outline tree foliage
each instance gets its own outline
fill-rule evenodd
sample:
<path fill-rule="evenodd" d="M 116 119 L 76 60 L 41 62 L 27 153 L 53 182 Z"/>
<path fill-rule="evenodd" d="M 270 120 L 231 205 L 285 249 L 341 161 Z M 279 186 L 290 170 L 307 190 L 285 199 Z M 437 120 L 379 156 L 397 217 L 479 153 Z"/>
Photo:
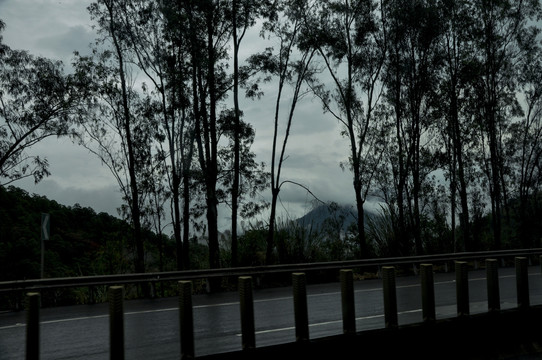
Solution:
<path fill-rule="evenodd" d="M 37 181 L 48 174 L 47 160 L 31 153 L 31 146 L 48 137 L 72 134 L 96 154 L 111 170 L 124 195 L 123 216 L 132 223 L 136 271 L 145 271 L 147 240 L 142 234 L 152 228 L 159 234 L 171 223 L 177 270 L 193 265 L 192 250 L 202 251 L 191 239 L 198 237 L 206 241 L 208 267 L 232 265 L 403 255 L 536 245 L 539 241 L 538 221 L 541 211 L 542 68 L 539 24 L 542 9 L 539 1 L 414 0 L 402 1 L 297 0 L 293 1 L 209 0 L 198 1 L 98 0 L 89 7 L 99 37 L 90 56 L 75 56 L 75 74 L 63 75 L 62 64 L 0 45 L 0 176 L 8 182 L 30 175 Z M 351 172 L 356 223 L 344 230 L 345 219 L 337 211 L 322 230 L 277 218 L 283 184 L 296 185 L 310 192 L 306 184 L 291 181 L 285 164 L 299 100 L 312 95 L 321 104 L 323 116 L 339 124 L 347 149 L 336 166 Z M 255 122 L 242 107 L 241 92 L 256 101 L 273 98 L 275 112 L 267 119 L 273 128 L 269 174 L 251 149 L 257 138 Z M 250 220 L 267 209 L 269 222 L 238 229 L 239 219 Z M 246 34 L 260 30 L 262 46 L 257 52 L 245 43 Z M 382 206 L 380 216 L 365 216 L 367 204 L 376 198 Z M 228 231 L 219 228 L 219 219 L 232 216 Z"/>
<path fill-rule="evenodd" d="M 43 57 L 36 57 L 26 51 L 13 49 L 2 43 L 2 37 L 0 33 L 0 184 L 5 185 L 26 177 L 33 177 L 36 183 L 49 174 L 47 159 L 33 153 L 31 147 L 49 137 L 69 135 L 76 108 L 83 102 L 86 95 L 85 89 L 81 88 L 76 78 L 70 75 L 65 75 L 61 61 L 53 61 Z M 0 19 L 0 32 L 4 29 L 4 24 Z"/>

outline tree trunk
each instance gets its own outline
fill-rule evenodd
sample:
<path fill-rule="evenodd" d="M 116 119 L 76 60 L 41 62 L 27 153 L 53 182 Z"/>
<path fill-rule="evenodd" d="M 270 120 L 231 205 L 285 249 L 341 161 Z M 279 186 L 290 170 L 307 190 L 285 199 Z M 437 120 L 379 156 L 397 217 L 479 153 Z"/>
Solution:
<path fill-rule="evenodd" d="M 217 133 L 217 118 L 216 111 L 217 101 L 215 69 L 215 65 L 216 59 L 213 38 L 214 32 L 214 4 L 210 0 L 206 18 L 207 24 L 207 41 L 208 63 L 208 71 L 209 107 L 210 111 L 207 126 L 208 136 L 206 144 L 206 175 L 207 213 L 209 244 L 209 263 L 211 269 L 220 268 L 219 255 L 218 230 L 218 213 L 217 208 L 218 202 L 216 190 L 218 165 L 217 160 L 218 153 L 217 148 L 218 144 Z"/>
<path fill-rule="evenodd" d="M 456 76 L 453 74 L 452 81 L 451 101 L 452 135 L 452 143 L 454 163 L 454 169 L 457 165 L 457 177 L 454 170 L 454 175 L 455 183 L 459 182 L 459 192 L 461 207 L 460 224 L 462 237 L 462 241 L 456 250 L 459 251 L 471 251 L 470 233 L 468 200 L 467 193 L 467 186 L 465 178 L 463 155 L 463 146 L 461 130 L 459 122 L 459 115 L 457 91 L 457 83 Z"/>
<path fill-rule="evenodd" d="M 404 256 L 408 254 L 402 250 L 407 251 L 410 247 L 407 231 L 404 202 L 404 193 L 406 181 L 406 175 L 403 140 L 401 129 L 402 114 L 400 102 L 401 102 L 400 78 L 398 74 L 396 77 L 395 101 L 396 133 L 398 148 L 397 154 L 398 162 L 398 167 L 396 171 L 397 195 L 398 225 L 395 236 L 397 244 L 391 247 L 392 249 L 393 255 L 399 255 Z"/>
<path fill-rule="evenodd" d="M 183 247 L 183 259 L 182 263 L 183 265 L 183 269 L 187 270 L 190 269 L 190 240 L 189 236 L 190 216 L 190 172 L 186 168 L 185 164 L 185 170 L 183 174 Z M 191 162 L 191 156 L 186 161 Z"/>
<path fill-rule="evenodd" d="M 218 233 L 217 219 L 218 217 L 217 206 L 216 189 L 209 188 L 207 192 L 207 212 L 209 251 L 209 264 L 211 269 L 215 269 L 220 267 Z M 208 182 L 212 182 L 212 180 L 208 178 Z"/>
<path fill-rule="evenodd" d="M 231 196 L 232 208 L 231 237 L 231 265 L 235 268 L 238 264 L 237 260 L 238 254 L 237 221 L 238 215 L 239 185 L 240 187 L 240 120 L 239 97 L 239 69 L 238 60 L 239 46 L 237 30 L 237 0 L 233 0 L 232 6 L 233 18 L 233 31 L 234 53 L 234 86 L 233 90 L 234 96 L 234 106 L 235 110 L 234 123 L 234 159 L 233 180 Z"/>
<path fill-rule="evenodd" d="M 470 237 L 470 219 L 469 212 L 467 188 L 467 184 L 465 178 L 464 164 L 463 159 L 461 138 L 459 133 L 456 134 L 456 146 L 455 146 L 458 170 L 459 190 L 460 199 L 461 205 L 461 220 L 462 238 L 461 251 L 470 251 L 477 250 L 472 248 Z M 459 124 L 455 125 L 459 128 Z M 455 131 L 459 131 L 458 129 Z"/>
<path fill-rule="evenodd" d="M 131 201 L 130 206 L 131 214 L 134 227 L 134 239 L 136 247 L 136 254 L 135 269 L 136 273 L 145 273 L 144 254 L 144 250 L 141 223 L 141 214 L 139 204 L 139 196 L 135 165 L 134 145 L 132 140 L 131 131 L 131 115 L 128 102 L 128 94 L 124 69 L 124 60 L 123 53 L 117 38 L 115 26 L 113 22 L 114 16 L 113 3 L 107 5 L 110 18 L 110 34 L 112 38 L 118 60 L 120 81 L 121 85 L 122 107 L 124 118 L 124 123 L 123 125 L 126 139 L 126 145 L 128 152 L 128 166 L 130 182 Z"/>
<path fill-rule="evenodd" d="M 412 169 L 413 181 L 413 200 L 414 204 L 413 215 L 413 230 L 415 242 L 416 255 L 423 255 L 423 245 L 421 231 L 421 218 L 419 201 L 420 201 L 421 192 L 420 157 L 420 120 L 418 115 L 416 113 L 414 121 L 415 123 L 414 127 L 415 129 L 413 133 L 414 139 L 410 139 L 413 141 L 413 155 L 412 153 L 413 161 Z"/>
<path fill-rule="evenodd" d="M 278 197 L 278 193 L 279 193 L 278 189 L 272 189 L 272 194 L 271 209 L 269 225 L 267 238 L 266 257 L 266 265 L 272 265 L 272 258 L 274 246 L 274 239 L 275 227 L 276 219 L 275 221 L 276 213 L 276 208 Z"/>
<path fill-rule="evenodd" d="M 367 248 L 366 237 L 365 232 L 364 209 L 363 204 L 364 206 L 364 201 L 361 195 L 361 185 L 360 180 L 356 181 L 354 186 L 356 195 L 355 194 L 356 200 L 356 205 L 358 214 L 357 219 L 358 234 L 359 250 L 359 256 L 361 259 L 366 258 L 369 256 Z"/>
<path fill-rule="evenodd" d="M 177 261 L 177 270 L 182 270 L 184 266 L 183 265 L 183 247 L 181 235 L 180 203 L 180 178 L 177 172 L 174 163 L 172 165 L 173 168 L 172 173 L 173 180 L 172 178 L 172 195 L 174 214 L 174 219 L 173 223 L 174 231 L 174 235 L 176 243 Z M 172 161 L 174 160 L 172 155 Z"/>

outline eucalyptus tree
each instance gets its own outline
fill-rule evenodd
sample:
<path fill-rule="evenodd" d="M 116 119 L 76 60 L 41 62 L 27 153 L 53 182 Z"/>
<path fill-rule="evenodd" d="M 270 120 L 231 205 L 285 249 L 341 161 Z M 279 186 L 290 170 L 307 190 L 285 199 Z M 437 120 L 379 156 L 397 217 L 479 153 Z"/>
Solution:
<path fill-rule="evenodd" d="M 129 45 L 129 35 L 125 30 L 121 22 L 121 11 L 128 6 L 127 1 L 100 0 L 91 4 L 88 9 L 95 23 L 100 36 L 91 56 L 85 57 L 77 56 L 74 63 L 77 76 L 85 83 L 92 93 L 93 106 L 83 109 L 79 125 L 83 131 L 79 138 L 82 144 L 99 157 L 115 176 L 127 205 L 121 209 L 132 222 L 135 247 L 135 272 L 145 272 L 144 242 L 142 232 L 142 208 L 144 200 L 141 178 L 149 164 L 151 157 L 149 144 L 156 132 L 155 125 L 148 122 L 148 117 L 143 115 L 147 110 L 141 95 L 134 85 L 133 53 Z"/>
<path fill-rule="evenodd" d="M 12 49 L 3 43 L 1 33 L 5 25 L 0 19 L 0 180 L 0 185 L 5 185 L 26 177 L 33 177 L 36 183 L 49 174 L 47 159 L 31 153 L 33 146 L 49 137 L 69 135 L 76 108 L 84 101 L 86 93 L 85 89 L 80 87 L 76 77 L 64 74 L 62 63 L 58 61 L 53 61 L 43 57 L 36 57 L 25 51 Z"/>
<path fill-rule="evenodd" d="M 386 127 L 382 121 L 380 105 L 383 90 L 381 78 L 387 51 L 383 7 L 375 1 L 326 0 L 317 2 L 313 12 L 306 17 L 306 25 L 312 30 L 307 34 L 309 43 L 318 53 L 330 78 L 329 85 L 313 83 L 312 88 L 314 93 L 321 101 L 325 112 L 330 113 L 342 126 L 342 134 L 349 142 L 348 167 L 353 174 L 353 183 L 356 202 L 359 251 L 358 256 L 367 258 L 368 254 L 365 232 L 365 218 L 364 205 L 371 190 L 383 153 L 383 137 Z"/>
<path fill-rule="evenodd" d="M 168 56 L 166 92 L 169 93 L 170 108 L 168 109 L 170 125 L 166 120 L 166 114 L 163 121 L 170 157 L 171 168 L 168 174 L 168 178 L 172 195 L 172 199 L 174 219 L 174 224 L 179 223 L 179 203 L 176 199 L 179 195 L 178 187 L 182 182 L 182 197 L 183 201 L 182 216 L 182 250 L 180 244 L 180 236 L 176 234 L 177 246 L 177 253 L 182 252 L 182 261 L 178 261 L 178 268 L 188 269 L 190 265 L 190 223 L 191 215 L 190 206 L 192 201 L 193 175 L 195 148 L 195 130 L 197 99 L 190 96 L 192 87 L 190 81 L 194 81 L 190 67 L 191 46 L 187 37 L 188 33 L 188 27 L 182 24 L 182 18 L 169 14 L 166 21 L 166 34 L 171 40 L 171 52 Z M 174 232 L 179 233 L 178 225 Z"/>
<path fill-rule="evenodd" d="M 392 186 L 380 184 L 381 191 L 388 206 L 396 236 L 395 235 L 396 246 L 390 248 L 403 252 L 399 249 L 410 249 L 410 238 L 406 218 L 404 201 L 408 175 L 408 156 L 403 138 L 404 134 L 401 127 L 405 114 L 403 78 L 402 63 L 402 51 L 405 41 L 397 13 L 401 11 L 395 6 L 396 2 L 385 2 L 384 7 L 384 24 L 387 37 L 388 55 L 386 59 L 384 80 L 385 92 L 385 100 L 388 107 L 388 116 L 393 124 L 393 133 L 386 149 L 386 159 L 390 169 L 381 176 L 381 182 L 392 183 Z M 391 179 L 387 175 L 391 173 Z"/>
<path fill-rule="evenodd" d="M 261 13 L 268 5 L 266 2 L 251 0 L 231 0 L 231 12 L 227 16 L 231 22 L 233 49 L 233 100 L 234 110 L 232 139 L 233 137 L 233 181 L 231 187 L 231 207 L 232 211 L 231 222 L 231 260 L 232 266 L 237 266 L 238 240 L 238 232 L 237 227 L 239 208 L 239 199 L 242 194 L 241 187 L 241 174 L 242 136 L 243 128 L 241 120 L 241 110 L 239 104 L 239 93 L 241 82 L 240 76 L 239 53 L 242 42 L 248 30 L 254 26 L 257 19 Z"/>
<path fill-rule="evenodd" d="M 455 250 L 471 250 L 469 204 L 468 195 L 469 175 L 472 171 L 472 151 L 475 146 L 473 139 L 473 127 L 471 112 L 472 103 L 469 99 L 473 91 L 473 85 L 477 78 L 471 76 L 473 72 L 472 63 L 473 63 L 474 45 L 470 38 L 476 20 L 472 13 L 472 4 L 469 0 L 453 1 L 441 1 L 443 33 L 438 44 L 442 59 L 442 66 L 440 80 L 438 87 L 438 102 L 437 106 L 442 122 L 440 128 L 440 141 L 445 152 L 445 160 L 442 165 L 449 182 L 451 230 L 452 237 L 455 244 Z M 457 242 L 455 234 L 457 213 L 456 199 L 459 192 L 460 222 L 461 236 Z"/>
<path fill-rule="evenodd" d="M 262 36 L 267 37 L 272 43 L 276 43 L 278 48 L 268 47 L 263 52 L 252 55 L 249 59 L 250 67 L 262 76 L 250 91 L 258 93 L 258 82 L 276 80 L 276 87 L 273 134 L 270 175 L 271 199 L 266 252 L 266 264 L 272 263 L 276 222 L 276 210 L 281 188 L 285 183 L 291 183 L 297 185 L 302 185 L 282 178 L 282 166 L 286 157 L 286 150 L 297 105 L 301 98 L 307 93 L 303 91 L 303 85 L 314 75 L 315 69 L 312 63 L 315 53 L 315 49 L 308 47 L 301 48 L 300 43 L 304 29 L 306 30 L 302 16 L 311 2 L 304 0 L 297 1 L 276 1 L 267 9 L 266 20 L 263 25 Z M 284 94 L 289 88 L 292 92 L 288 109 L 284 112 L 281 106 L 284 101 Z M 284 135 L 279 134 L 279 125 L 284 122 Z M 283 143 L 279 145 L 280 135 Z M 284 115 L 286 120 L 281 120 Z"/>
<path fill-rule="evenodd" d="M 542 185 L 542 56 L 542 49 L 536 39 L 540 36 L 541 28 L 531 26 L 522 30 L 519 46 L 523 47 L 524 53 L 519 62 L 518 83 L 522 100 L 520 102 L 522 109 L 521 115 L 510 126 L 510 135 L 505 141 L 505 146 L 512 170 L 512 192 L 517 202 L 517 236 L 522 247 L 527 248 L 539 245 L 539 239 L 536 238 L 541 210 L 539 195 Z"/>
<path fill-rule="evenodd" d="M 472 38 L 476 45 L 476 63 L 478 70 L 476 75 L 479 80 L 476 84 L 476 99 L 478 104 L 476 116 L 478 120 L 481 144 L 480 153 L 480 165 L 487 179 L 487 184 L 491 205 L 494 248 L 499 249 L 502 245 L 502 224 L 503 210 L 506 206 L 509 191 L 506 179 L 510 175 L 505 153 L 503 140 L 508 132 L 511 120 L 520 114 L 516 95 L 517 85 L 518 62 L 526 55 L 525 50 L 518 41 L 528 25 L 529 21 L 536 20 L 540 13 L 540 1 L 517 1 L 501 0 L 499 1 L 478 1 L 473 8 L 474 14 L 479 20 L 472 34 Z"/>
<path fill-rule="evenodd" d="M 423 186 L 430 172 L 437 169 L 431 160 L 428 145 L 431 140 L 429 130 L 434 121 L 434 89 L 440 65 L 439 53 L 436 46 L 442 30 L 439 8 L 431 1 L 391 1 L 386 8 L 389 42 L 388 59 L 386 67 L 386 92 L 387 101 L 392 111 L 395 124 L 395 136 L 391 163 L 396 191 L 397 205 L 399 213 L 398 226 L 400 241 L 405 245 L 409 240 L 406 235 L 407 223 L 412 232 L 416 254 L 422 254 L 423 248 L 421 222 L 424 199 Z"/>
<path fill-rule="evenodd" d="M 195 5 L 193 9 L 200 13 L 205 27 L 203 34 L 205 61 L 206 68 L 202 69 L 205 75 L 206 89 L 202 88 L 201 77 L 198 84 L 200 92 L 200 116 L 196 121 L 196 138 L 198 149 L 200 166 L 204 177 L 206 201 L 206 210 L 209 251 L 209 260 L 210 268 L 220 268 L 220 262 L 218 236 L 218 213 L 219 193 L 218 188 L 219 164 L 218 153 L 219 141 L 218 116 L 217 112 L 219 103 L 225 96 L 226 79 L 224 65 L 224 61 L 227 56 L 226 48 L 229 41 L 229 30 L 227 24 L 224 20 L 224 12 L 227 6 L 224 2 L 212 0 L 206 0 Z M 193 58 L 194 62 L 202 59 Z"/>
<path fill-rule="evenodd" d="M 145 0 L 131 0 L 119 8 L 118 21 L 125 35 L 126 42 L 138 70 L 150 83 L 150 88 L 147 94 L 151 100 L 147 112 L 155 113 L 158 129 L 156 149 L 156 160 L 161 163 L 163 176 L 167 181 L 171 204 L 171 213 L 177 256 L 177 268 L 180 270 L 189 266 L 189 237 L 190 175 L 195 144 L 194 133 L 194 118 L 191 113 L 188 57 L 189 53 L 188 26 L 183 21 L 186 17 L 174 2 L 160 2 Z M 185 203 L 181 214 L 181 202 Z"/>
<path fill-rule="evenodd" d="M 220 264 L 218 236 L 218 206 L 223 193 L 219 188 L 219 177 L 220 173 L 219 150 L 220 133 L 219 120 L 219 106 L 226 97 L 230 86 L 230 80 L 227 75 L 226 70 L 228 55 L 228 46 L 231 35 L 231 28 L 225 18 L 230 5 L 228 1 L 208 0 L 202 1 L 186 1 L 176 5 L 187 27 L 187 37 L 188 45 L 192 108 L 194 120 L 194 130 L 198 161 L 205 193 L 205 206 L 209 252 L 209 263 L 211 268 L 218 268 Z"/>
<path fill-rule="evenodd" d="M 220 173 L 220 189 L 224 194 L 220 199 L 232 209 L 232 217 L 250 219 L 261 213 L 268 205 L 261 195 L 269 186 L 269 175 L 266 169 L 266 163 L 257 163 L 255 154 L 251 149 L 254 142 L 256 133 L 254 128 L 241 117 L 237 125 L 235 118 L 235 108 L 222 111 L 219 120 L 220 133 L 227 138 L 227 143 L 219 148 Z M 236 228 L 232 222 L 231 243 L 231 266 L 237 266 L 237 238 L 233 232 Z M 239 153 L 231 150 L 235 148 L 235 137 L 239 142 Z M 234 212 L 233 193 L 237 203 L 237 210 Z M 238 176 L 237 183 L 235 183 L 236 174 Z M 238 187 L 236 191 L 232 191 L 234 187 Z M 238 159 L 239 164 L 235 165 Z M 238 171 L 234 170 L 238 166 Z M 228 202 L 230 198 L 232 202 Z"/>

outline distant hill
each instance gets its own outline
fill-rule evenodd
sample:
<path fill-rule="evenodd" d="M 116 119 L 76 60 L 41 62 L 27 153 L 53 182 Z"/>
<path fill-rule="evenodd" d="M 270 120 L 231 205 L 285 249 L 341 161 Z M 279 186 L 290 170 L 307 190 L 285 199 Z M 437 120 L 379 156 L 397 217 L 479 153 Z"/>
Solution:
<path fill-rule="evenodd" d="M 322 204 L 315 208 L 295 221 L 300 225 L 305 227 L 310 226 L 316 230 L 320 230 L 324 225 L 327 220 L 334 220 L 342 222 L 342 230 L 346 231 L 351 224 L 357 221 L 358 212 L 354 205 L 341 205 L 334 203 L 329 204 Z M 374 217 L 377 213 L 367 208 L 364 209 L 364 214 L 366 222 L 368 218 Z"/>
<path fill-rule="evenodd" d="M 0 281 L 22 279 L 40 278 L 41 268 L 41 213 L 50 214 L 50 239 L 45 242 L 45 277 L 62 277 L 124 273 L 132 271 L 132 243 L 130 225 L 124 221 L 105 213 L 96 213 L 92 208 L 82 207 L 78 204 L 71 206 L 65 206 L 43 196 L 32 194 L 14 186 L 0 187 Z M 149 232 L 144 234 L 151 244 L 155 242 L 156 235 Z"/>

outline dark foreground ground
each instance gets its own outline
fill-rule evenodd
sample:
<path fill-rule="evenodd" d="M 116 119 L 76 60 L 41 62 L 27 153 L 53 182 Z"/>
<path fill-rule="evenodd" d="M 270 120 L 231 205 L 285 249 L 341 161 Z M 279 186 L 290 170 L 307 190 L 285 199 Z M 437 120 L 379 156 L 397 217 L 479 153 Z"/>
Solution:
<path fill-rule="evenodd" d="M 216 359 L 275 359 L 290 358 L 319 359 L 401 359 L 405 358 L 428 359 L 542 359 L 542 306 L 536 306 L 526 310 L 511 309 L 495 313 L 478 314 L 463 318 L 447 319 L 425 324 L 404 325 L 394 329 L 379 329 L 361 332 L 354 335 L 340 335 L 323 338 L 302 343 L 293 343 L 234 352 L 225 354 L 200 357 L 207 360 Z"/>

